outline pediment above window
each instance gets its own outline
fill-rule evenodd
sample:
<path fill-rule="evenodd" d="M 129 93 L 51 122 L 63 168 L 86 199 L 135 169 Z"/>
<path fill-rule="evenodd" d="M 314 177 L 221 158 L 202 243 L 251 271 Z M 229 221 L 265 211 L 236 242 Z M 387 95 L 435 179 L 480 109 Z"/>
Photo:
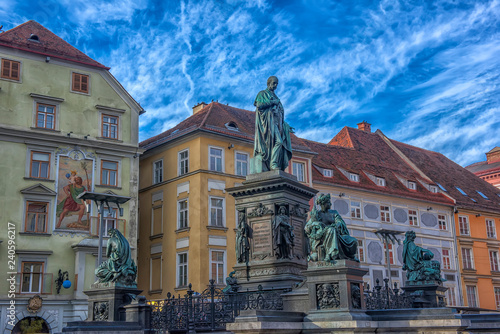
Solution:
<path fill-rule="evenodd" d="M 55 191 L 47 187 L 40 183 L 35 185 L 25 188 L 19 191 L 23 194 L 34 195 L 35 195 L 56 196 L 57 194 Z"/>

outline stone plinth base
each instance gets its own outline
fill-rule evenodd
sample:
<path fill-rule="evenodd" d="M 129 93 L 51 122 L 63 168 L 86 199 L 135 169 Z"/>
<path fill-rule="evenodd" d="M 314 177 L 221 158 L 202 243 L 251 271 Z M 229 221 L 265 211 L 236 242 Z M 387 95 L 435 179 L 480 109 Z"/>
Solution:
<path fill-rule="evenodd" d="M 272 289 L 278 290 L 291 288 L 296 284 L 302 282 L 304 277 L 301 272 L 307 268 L 306 257 L 306 238 L 304 234 L 304 228 L 309 207 L 309 200 L 315 195 L 317 191 L 297 181 L 296 177 L 280 170 L 274 170 L 255 174 L 248 175 L 242 186 L 225 189 L 235 198 L 235 205 L 238 212 L 238 227 L 241 232 L 240 221 L 244 221 L 248 235 L 248 243 L 250 248 L 244 256 L 237 256 L 247 258 L 234 266 L 236 280 L 242 291 L 255 291 L 260 284 L 265 290 Z"/>
<path fill-rule="evenodd" d="M 248 333 L 271 334 L 279 333 L 290 334 L 301 333 L 302 329 L 302 321 L 305 314 L 298 312 L 275 311 L 257 310 L 250 310 L 248 311 L 242 311 L 236 319 L 234 323 L 229 323 L 226 325 L 226 329 L 234 333 Z"/>
<path fill-rule="evenodd" d="M 447 288 L 443 287 L 441 283 L 433 281 L 429 281 L 431 282 L 425 283 L 417 282 L 419 283 L 407 282 L 406 284 L 402 289 L 407 293 L 417 295 L 413 303 L 413 307 L 420 308 L 433 308 L 442 307 L 446 306 L 445 295 Z"/>
<path fill-rule="evenodd" d="M 305 322 L 331 321 L 338 320 L 344 321 L 361 320 L 370 320 L 364 311 L 365 307 L 365 302 L 363 292 L 363 276 L 369 271 L 360 267 L 359 262 L 348 260 L 339 260 L 334 264 L 327 262 L 309 262 L 309 267 L 304 273 L 307 279 L 308 305 L 309 309 Z"/>
<path fill-rule="evenodd" d="M 125 321 L 125 316 L 124 312 L 120 312 L 120 308 L 131 303 L 134 297 L 138 295 L 143 290 L 139 290 L 135 287 L 131 287 L 117 286 L 108 284 L 108 286 L 103 286 L 100 284 L 93 284 L 91 289 L 83 292 L 88 296 L 88 320 L 95 321 Z"/>
<path fill-rule="evenodd" d="M 151 334 L 155 332 L 149 330 L 145 330 L 140 324 L 120 321 L 80 321 L 78 322 L 72 322 L 68 323 L 68 326 L 63 329 L 63 333 L 70 334 L 96 334 L 100 333 L 115 334 L 119 334 L 123 333 L 128 334 Z"/>

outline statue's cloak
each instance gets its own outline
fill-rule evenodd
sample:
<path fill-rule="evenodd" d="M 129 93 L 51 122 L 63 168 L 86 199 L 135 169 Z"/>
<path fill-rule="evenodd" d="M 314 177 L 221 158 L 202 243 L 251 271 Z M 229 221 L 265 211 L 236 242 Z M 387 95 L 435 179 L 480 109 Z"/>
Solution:
<path fill-rule="evenodd" d="M 267 165 L 268 169 L 272 168 L 273 163 L 282 170 L 285 170 L 292 156 L 292 152 L 290 134 L 290 126 L 284 120 L 284 110 L 281 102 L 277 105 L 273 105 L 271 100 L 279 100 L 275 94 L 268 89 L 258 92 L 254 104 L 256 107 L 255 136 L 254 147 L 254 156 L 261 156 L 263 162 Z M 280 117 L 283 125 L 280 132 L 278 124 L 276 117 Z"/>

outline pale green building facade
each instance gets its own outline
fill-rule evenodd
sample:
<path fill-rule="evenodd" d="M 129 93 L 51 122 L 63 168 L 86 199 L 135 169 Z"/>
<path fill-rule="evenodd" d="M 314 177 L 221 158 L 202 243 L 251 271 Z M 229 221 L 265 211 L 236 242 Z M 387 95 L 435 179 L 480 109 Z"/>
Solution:
<path fill-rule="evenodd" d="M 113 227 L 118 228 L 128 239 L 135 252 L 137 246 L 138 174 L 139 161 L 138 136 L 138 119 L 144 111 L 111 74 L 107 68 L 74 48 L 33 20 L 0 34 L 1 73 L 0 78 L 0 232 L 0 263 L 2 267 L 0 285 L 0 333 L 16 332 L 25 323 L 37 321 L 42 332 L 59 333 L 68 321 L 86 320 L 87 316 L 87 298 L 83 292 L 95 281 L 94 270 L 97 262 L 98 240 L 98 213 L 96 205 L 78 200 L 77 196 L 84 191 L 108 192 L 132 198 L 123 207 L 123 216 L 113 207 L 105 215 L 106 230 Z M 58 287 L 59 271 L 65 273 L 60 281 L 69 280 L 72 287 Z"/>

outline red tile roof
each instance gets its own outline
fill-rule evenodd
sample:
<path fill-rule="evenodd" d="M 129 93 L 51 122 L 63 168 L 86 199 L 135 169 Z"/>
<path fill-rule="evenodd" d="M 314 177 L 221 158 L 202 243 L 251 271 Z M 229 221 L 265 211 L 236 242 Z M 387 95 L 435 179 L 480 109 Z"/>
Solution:
<path fill-rule="evenodd" d="M 399 142 L 392 140 L 390 141 L 404 154 L 424 173 L 434 181 L 443 186 L 448 194 L 455 199 L 458 207 L 460 208 L 483 211 L 484 210 L 497 213 L 500 212 L 500 204 L 499 189 L 478 177 L 466 169 L 455 163 L 440 153 L 426 150 Z M 463 195 L 456 187 L 464 191 L 468 196 Z M 483 198 L 477 191 L 483 193 L 488 199 Z M 473 198 L 476 202 L 472 201 Z"/>
<path fill-rule="evenodd" d="M 109 68 L 94 60 L 65 41 L 35 21 L 31 20 L 0 34 L 0 46 L 12 48 L 24 51 L 52 57 L 71 61 L 83 64 L 97 67 L 109 70 Z M 38 41 L 31 40 L 29 36 L 38 35 Z"/>
<path fill-rule="evenodd" d="M 334 139 L 328 144 L 324 144 L 306 140 L 307 145 L 314 151 L 320 153 L 313 158 L 313 163 L 316 167 L 313 171 L 313 182 L 356 188 L 378 193 L 440 203 L 447 205 L 453 205 L 453 201 L 442 194 L 430 192 L 419 180 L 433 184 L 431 180 L 425 180 L 395 153 L 389 145 L 377 134 L 348 127 L 344 127 Z M 414 181 L 418 187 L 416 191 L 408 189 L 400 180 L 398 176 L 404 180 Z M 359 182 L 350 181 L 339 169 L 359 175 Z M 376 185 L 369 176 L 385 178 L 386 187 Z M 333 177 L 325 177 L 322 172 L 323 169 L 333 169 Z M 340 145 L 331 145 L 336 142 Z"/>
<path fill-rule="evenodd" d="M 180 123 L 176 126 L 158 135 L 145 140 L 140 143 L 140 147 L 144 148 L 148 150 L 170 141 L 174 139 L 197 130 L 215 132 L 249 141 L 254 141 L 255 123 L 255 113 L 250 111 L 233 107 L 216 102 L 212 102 L 196 113 Z M 302 139 L 292 134 L 291 137 L 293 149 L 312 152 Z M 235 123 L 239 131 L 228 129 L 225 125 L 231 122 Z"/>

